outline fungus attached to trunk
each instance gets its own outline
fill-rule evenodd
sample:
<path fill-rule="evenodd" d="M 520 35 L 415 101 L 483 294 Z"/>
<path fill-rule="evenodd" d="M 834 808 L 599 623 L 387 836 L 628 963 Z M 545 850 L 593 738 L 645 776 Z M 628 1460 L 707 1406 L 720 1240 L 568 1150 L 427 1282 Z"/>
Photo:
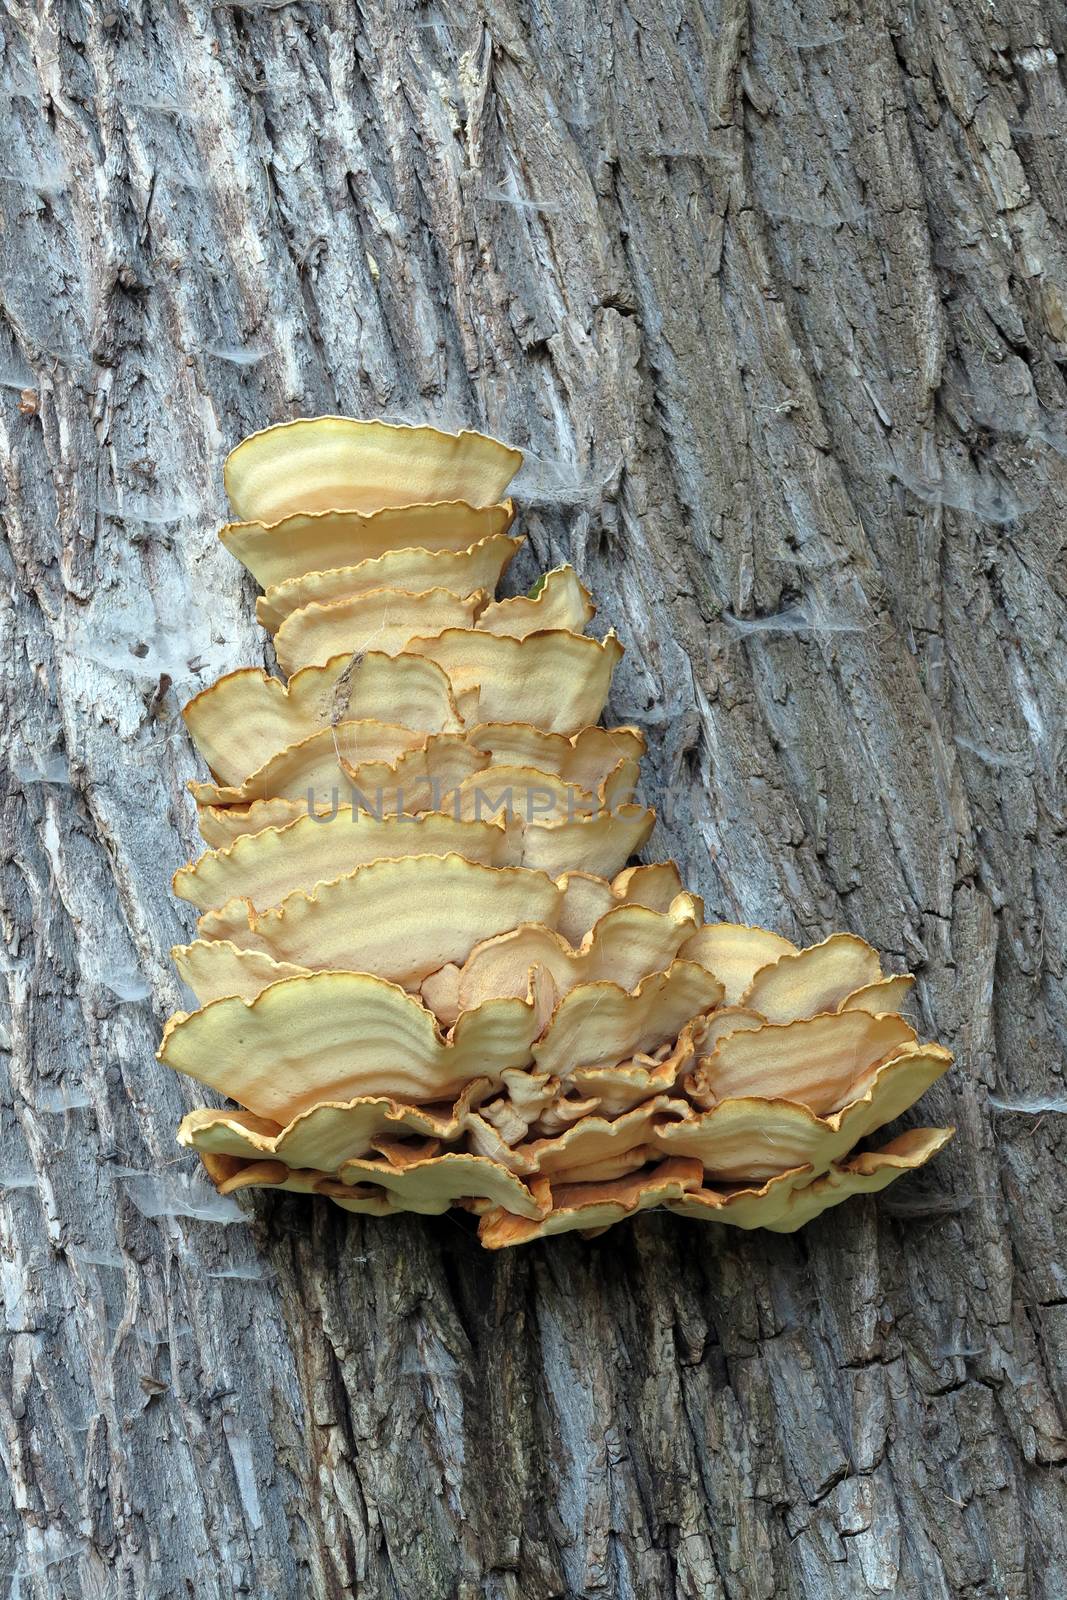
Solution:
<path fill-rule="evenodd" d="M 198 938 L 173 953 L 199 1007 L 168 1020 L 159 1058 L 237 1104 L 191 1111 L 178 1130 L 223 1193 L 260 1186 L 318 1195 L 368 1216 L 468 1210 L 489 1249 L 576 1229 L 591 1234 L 654 1206 L 694 1219 L 789 1232 L 852 1194 L 873 1193 L 938 1153 L 953 1130 L 915 1127 L 873 1150 L 858 1147 L 908 1108 L 952 1063 L 942 1046 L 922 1043 L 900 1013 L 912 979 L 882 970 L 876 951 L 853 933 L 837 933 L 804 949 L 772 931 L 709 920 L 670 862 L 625 868 L 650 835 L 655 815 L 633 799 L 644 741 L 637 729 L 598 726 L 621 644 L 584 635 L 595 608 L 575 571 L 558 567 L 529 594 L 496 600 L 494 590 L 518 545 L 505 492 L 522 456 L 487 436 L 328 417 L 269 428 L 242 443 L 227 462 L 226 483 L 236 517 L 220 538 L 267 591 L 256 608 L 289 681 L 250 667 L 226 675 L 187 704 L 184 719 L 212 778 L 191 785 L 207 850 L 174 876 L 175 893 L 199 909 Z"/>

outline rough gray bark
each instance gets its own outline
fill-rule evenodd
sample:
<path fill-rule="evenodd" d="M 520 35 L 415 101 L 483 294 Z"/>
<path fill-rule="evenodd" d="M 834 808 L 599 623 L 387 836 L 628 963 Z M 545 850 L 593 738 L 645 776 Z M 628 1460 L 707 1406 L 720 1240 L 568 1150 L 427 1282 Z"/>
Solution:
<path fill-rule="evenodd" d="M 1067 1305 L 1061 1218 L 1065 932 L 1063 531 L 1067 498 L 1067 241 L 1062 11 L 1050 0 L 676 4 L 435 0 L 429 9 L 288 0 L 3 0 L 0 361 L 3 488 L 3 899 L 10 1017 L 2 1085 L 1 1572 L 10 1596 L 476 1597 L 1048 1597 L 1066 1595 Z M 196 847 L 184 782 L 197 771 L 177 706 L 218 671 L 264 656 L 249 584 L 217 544 L 223 451 L 263 423 L 324 410 L 485 426 L 529 451 L 519 490 L 531 549 L 519 579 L 569 555 L 629 647 L 611 710 L 650 733 L 646 798 L 673 802 L 655 837 L 719 913 L 809 940 L 848 926 L 919 972 L 922 1027 L 958 1050 L 958 1069 L 924 1101 L 922 1121 L 959 1124 L 948 1155 L 877 1202 L 850 1203 L 792 1239 L 717 1231 L 665 1218 L 491 1257 L 452 1219 L 365 1223 L 322 1205 L 260 1197 L 228 1228 L 186 1211 L 172 1130 L 196 1096 L 152 1059 L 162 1018 L 180 999 L 166 951 L 191 925 L 166 878 Z"/>

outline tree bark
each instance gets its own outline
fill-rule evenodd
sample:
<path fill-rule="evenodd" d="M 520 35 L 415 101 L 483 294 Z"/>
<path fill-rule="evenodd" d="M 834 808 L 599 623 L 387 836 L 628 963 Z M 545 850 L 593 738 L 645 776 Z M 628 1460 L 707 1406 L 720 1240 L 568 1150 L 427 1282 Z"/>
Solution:
<path fill-rule="evenodd" d="M 289 0 L 4 0 L 0 180 L 3 587 L 3 907 L 8 1005 L 3 1076 L 0 1571 L 9 1596 L 102 1597 L 678 1598 L 1067 1596 L 1067 1268 L 1061 1219 L 1065 932 L 1064 769 L 1067 260 L 1063 11 L 1049 0 L 682 4 L 434 0 L 430 9 Z M 628 648 L 609 711 L 649 734 L 644 797 L 663 808 L 648 859 L 674 855 L 712 913 L 808 941 L 851 927 L 919 976 L 917 1021 L 959 1056 L 913 1120 L 957 1123 L 957 1141 L 927 1172 L 783 1239 L 650 1216 L 589 1243 L 571 1237 L 492 1256 L 453 1218 L 367 1222 L 300 1199 L 258 1196 L 230 1226 L 199 1216 L 172 1133 L 197 1094 L 152 1059 L 163 1017 L 181 1002 L 168 951 L 192 926 L 167 879 L 198 847 L 184 782 L 200 773 L 178 707 L 217 673 L 266 656 L 249 582 L 217 543 L 224 451 L 267 422 L 329 411 L 486 428 L 528 452 L 517 490 L 529 544 L 513 584 L 571 558 Z"/>

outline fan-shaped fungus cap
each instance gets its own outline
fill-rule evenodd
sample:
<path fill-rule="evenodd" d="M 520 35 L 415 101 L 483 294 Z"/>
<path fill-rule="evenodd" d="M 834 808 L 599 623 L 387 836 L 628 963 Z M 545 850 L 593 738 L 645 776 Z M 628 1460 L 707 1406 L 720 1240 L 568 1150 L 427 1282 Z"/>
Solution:
<path fill-rule="evenodd" d="M 495 867 L 513 864 L 517 841 L 510 836 L 499 820 L 463 820 L 448 812 L 428 812 L 416 817 L 362 813 L 348 805 L 327 821 L 305 813 L 281 828 L 271 827 L 240 837 L 227 847 L 207 852 L 174 874 L 174 893 L 205 911 L 239 897 L 261 910 L 278 904 L 295 890 L 308 890 L 377 860 L 408 856 L 457 854 L 472 862 Z"/>
<path fill-rule="evenodd" d="M 539 1025 L 533 1004 L 516 998 L 491 1002 L 463 1016 L 446 1040 L 429 1011 L 398 986 L 363 972 L 319 972 L 275 982 L 251 1001 L 225 997 L 191 1013 L 175 1013 L 166 1026 L 159 1056 L 166 1064 L 231 1097 L 258 1115 L 281 1124 L 322 1102 L 370 1094 L 391 1096 L 415 1103 L 433 1103 L 459 1094 L 474 1078 L 498 1079 L 506 1068 L 526 1065 Z"/>
<path fill-rule="evenodd" d="M 325 728 L 350 720 L 374 721 L 427 733 L 458 731 L 462 726 L 448 678 L 435 663 L 418 657 L 370 651 L 356 658 L 350 653 L 337 654 L 323 666 L 309 667 L 292 676 L 287 685 L 256 668 L 239 669 L 223 676 L 187 703 L 182 714 L 196 747 L 222 785 L 237 787 L 275 756 Z"/>
<path fill-rule="evenodd" d="M 287 675 L 311 666 L 324 665 L 339 654 L 355 655 L 371 648 L 396 655 L 416 632 L 441 632 L 450 628 L 470 628 L 485 597 L 479 594 L 462 597 L 441 589 L 414 595 L 391 589 L 379 589 L 333 600 L 327 604 L 311 603 L 287 616 L 274 638 L 278 664 Z"/>
<path fill-rule="evenodd" d="M 270 587 L 257 603 L 257 620 L 272 634 L 295 612 L 310 604 L 330 604 L 381 589 L 420 593 L 439 589 L 464 597 L 479 591 L 493 592 L 522 540 L 499 534 L 485 538 L 462 551 L 413 549 L 392 550 L 356 565 L 324 570 L 314 570 Z"/>
<path fill-rule="evenodd" d="M 332 510 L 309 513 L 296 513 L 270 525 L 259 521 L 230 523 L 220 530 L 220 540 L 235 558 L 242 562 L 264 589 L 339 569 L 351 570 L 399 551 L 404 553 L 463 552 L 504 534 L 513 521 L 514 509 L 510 500 L 496 505 L 475 507 L 459 502 L 390 507 L 374 513 Z"/>
<path fill-rule="evenodd" d="M 232 451 L 225 465 L 225 487 L 237 518 L 272 523 L 297 512 L 348 510 L 370 513 L 386 508 L 446 501 L 464 501 L 473 506 L 487 506 L 499 501 L 522 462 L 522 453 L 477 432 L 446 433 L 431 427 L 417 427 L 328 416 L 276 425 L 248 437 Z"/>

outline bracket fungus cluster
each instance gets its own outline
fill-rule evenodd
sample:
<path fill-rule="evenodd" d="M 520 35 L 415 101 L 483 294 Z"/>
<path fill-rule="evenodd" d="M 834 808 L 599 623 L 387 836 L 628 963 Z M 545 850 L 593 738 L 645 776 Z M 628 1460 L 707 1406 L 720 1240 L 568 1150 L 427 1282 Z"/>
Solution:
<path fill-rule="evenodd" d="M 174 954 L 199 1008 L 168 1020 L 160 1059 L 237 1104 L 191 1111 L 178 1130 L 223 1193 L 257 1185 L 318 1194 L 355 1213 L 473 1211 L 489 1249 L 574 1229 L 592 1233 L 651 1206 L 706 1220 L 789 1232 L 851 1194 L 875 1192 L 938 1152 L 953 1130 L 916 1128 L 872 1149 L 865 1142 L 915 1101 L 952 1061 L 940 1045 L 921 1043 L 899 1011 L 912 979 L 882 972 L 874 950 L 850 933 L 801 950 L 775 932 L 705 920 L 701 898 L 685 890 L 673 863 L 626 866 L 649 838 L 654 814 L 633 799 L 644 739 L 635 728 L 598 725 L 621 644 L 583 632 L 595 608 L 572 568 L 559 567 L 526 596 L 495 600 L 498 581 L 519 544 L 505 491 L 522 457 L 491 437 L 328 417 L 271 428 L 244 441 L 227 461 L 226 484 L 237 518 L 220 537 L 265 589 L 257 607 L 288 681 L 253 668 L 231 672 L 190 701 L 184 718 L 213 778 L 192 785 L 207 851 L 175 875 L 175 892 L 200 910 L 197 937 Z"/>

